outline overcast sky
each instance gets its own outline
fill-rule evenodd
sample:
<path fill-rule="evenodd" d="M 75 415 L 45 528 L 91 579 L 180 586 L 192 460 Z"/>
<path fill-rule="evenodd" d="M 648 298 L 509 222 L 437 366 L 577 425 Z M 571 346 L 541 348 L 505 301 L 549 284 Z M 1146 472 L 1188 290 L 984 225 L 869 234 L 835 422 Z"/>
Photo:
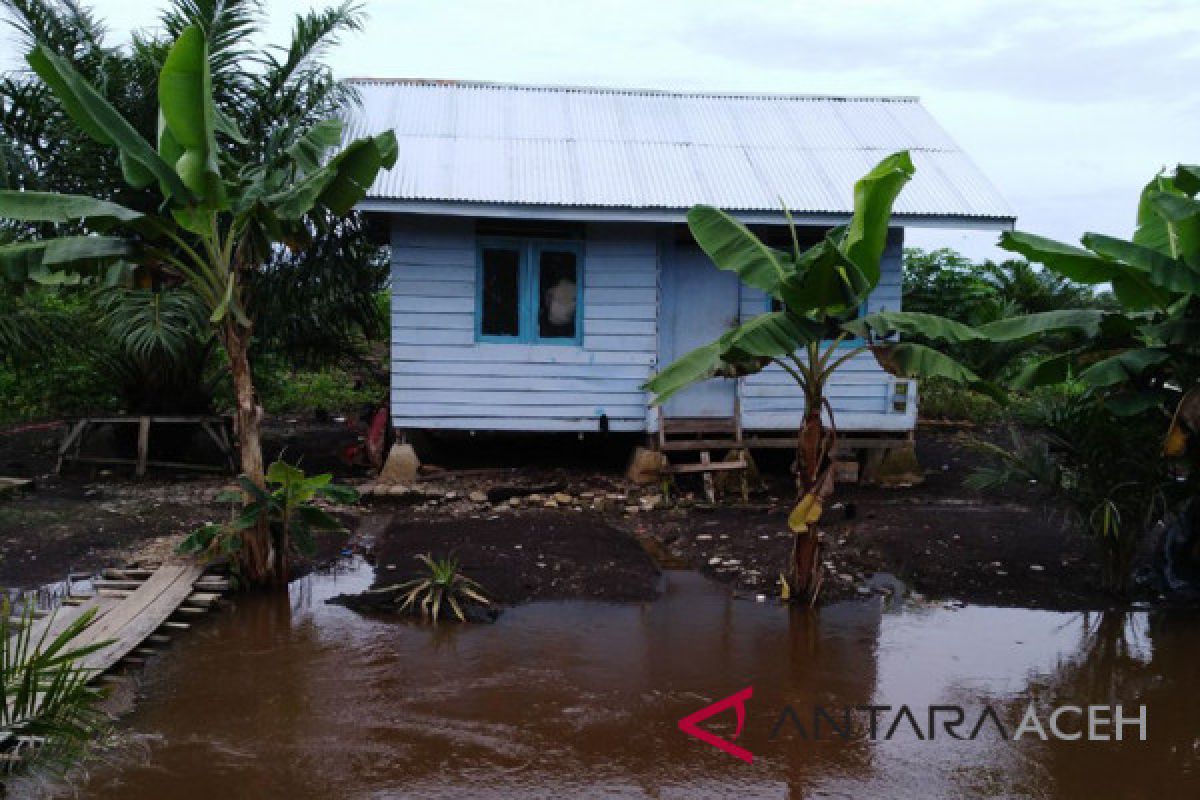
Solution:
<path fill-rule="evenodd" d="M 999 188 L 1016 211 L 1020 228 L 1074 242 L 1087 229 L 1128 236 L 1140 187 L 1162 166 L 1200 159 L 1200 3 L 1195 0 L 1085 0 L 848 0 L 812 2 L 769 0 L 367 0 L 368 28 L 330 56 L 339 76 L 415 77 L 658 88 L 849 94 L 915 94 Z M 155 21 L 154 0 L 91 0 L 116 40 Z M 923 246 L 955 246 L 975 256 L 992 255 L 995 235 L 930 230 L 910 236 L 909 242 Z M 296 9 L 315 4 L 269 0 L 271 39 L 283 42 Z"/>

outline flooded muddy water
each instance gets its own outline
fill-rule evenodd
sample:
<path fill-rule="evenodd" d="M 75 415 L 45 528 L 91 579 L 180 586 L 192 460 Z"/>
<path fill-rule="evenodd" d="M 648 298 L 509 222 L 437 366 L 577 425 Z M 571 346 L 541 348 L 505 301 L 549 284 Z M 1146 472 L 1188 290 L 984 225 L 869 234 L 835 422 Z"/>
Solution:
<path fill-rule="evenodd" d="M 648 604 L 537 603 L 508 610 L 494 626 L 432 628 L 360 615 L 324 600 L 369 585 L 372 572 L 360 563 L 339 574 L 310 576 L 294 585 L 289 598 L 246 597 L 180 638 L 147 672 L 143 698 L 118 727 L 129 742 L 59 790 L 59 795 L 130 800 L 241 798 L 547 797 L 930 798 L 1179 798 L 1200 796 L 1200 618 L 1183 612 L 1070 614 L 990 608 L 884 607 L 878 602 L 841 604 L 808 613 L 730 597 L 726 589 L 690 572 L 667 572 L 662 598 Z M 969 729 L 988 707 L 1011 733 L 1030 703 L 1048 711 L 1059 705 L 1123 704 L 1127 713 L 1146 705 L 1147 741 L 1126 727 L 1124 741 L 1006 739 L 991 721 L 971 740 Z M 750 686 L 739 745 L 754 755 L 751 764 L 680 732 L 679 719 Z M 846 736 L 814 728 L 818 705 L 836 719 L 846 708 L 889 706 L 872 738 L 864 711 L 855 711 Z M 961 740 L 925 728 L 929 706 L 959 706 L 968 721 Z M 699 725 L 726 739 L 733 737 L 735 714 L 729 710 Z M 906 720 L 886 738 L 901 705 L 910 708 L 916 728 Z"/>

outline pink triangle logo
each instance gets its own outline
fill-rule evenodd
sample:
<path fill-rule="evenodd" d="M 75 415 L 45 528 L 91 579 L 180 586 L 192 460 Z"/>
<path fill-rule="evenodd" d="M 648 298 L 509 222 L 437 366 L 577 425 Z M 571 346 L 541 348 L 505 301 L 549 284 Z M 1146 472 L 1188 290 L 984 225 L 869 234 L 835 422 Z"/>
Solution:
<path fill-rule="evenodd" d="M 699 727 L 699 723 L 732 707 L 736 714 L 736 729 L 731 738 L 736 740 L 743 730 L 746 714 L 745 702 L 753 696 L 753 687 L 749 686 L 723 699 L 701 709 L 679 720 L 678 726 L 681 731 L 702 741 L 747 763 L 753 763 L 753 755 L 750 751 Z"/>

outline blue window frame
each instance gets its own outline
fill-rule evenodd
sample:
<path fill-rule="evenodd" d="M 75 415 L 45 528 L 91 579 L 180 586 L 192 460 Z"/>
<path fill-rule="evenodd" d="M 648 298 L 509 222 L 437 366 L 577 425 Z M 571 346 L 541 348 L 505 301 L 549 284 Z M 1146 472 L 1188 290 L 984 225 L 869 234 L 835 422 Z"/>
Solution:
<path fill-rule="evenodd" d="M 479 237 L 477 244 L 477 267 L 475 317 L 476 340 L 482 342 L 564 345 L 578 345 L 582 339 L 583 295 L 583 247 L 578 241 L 505 237 Z"/>

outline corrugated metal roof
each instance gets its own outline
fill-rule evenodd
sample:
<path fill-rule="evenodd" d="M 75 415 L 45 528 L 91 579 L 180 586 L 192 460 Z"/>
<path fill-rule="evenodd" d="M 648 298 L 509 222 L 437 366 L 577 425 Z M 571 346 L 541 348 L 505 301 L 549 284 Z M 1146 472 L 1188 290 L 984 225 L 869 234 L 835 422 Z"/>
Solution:
<path fill-rule="evenodd" d="M 781 201 L 796 213 L 843 214 L 851 210 L 853 182 L 890 151 L 910 149 L 918 172 L 897 202 L 898 215 L 1012 220 L 1013 214 L 1004 199 L 915 98 L 698 93 L 639 90 L 524 86 L 452 81 L 354 79 L 362 104 L 348 121 L 348 136 L 359 136 L 394 129 L 400 143 L 397 166 L 379 176 L 367 201 L 429 202 L 638 209 L 685 209 L 700 202 L 735 211 L 778 212 Z"/>

